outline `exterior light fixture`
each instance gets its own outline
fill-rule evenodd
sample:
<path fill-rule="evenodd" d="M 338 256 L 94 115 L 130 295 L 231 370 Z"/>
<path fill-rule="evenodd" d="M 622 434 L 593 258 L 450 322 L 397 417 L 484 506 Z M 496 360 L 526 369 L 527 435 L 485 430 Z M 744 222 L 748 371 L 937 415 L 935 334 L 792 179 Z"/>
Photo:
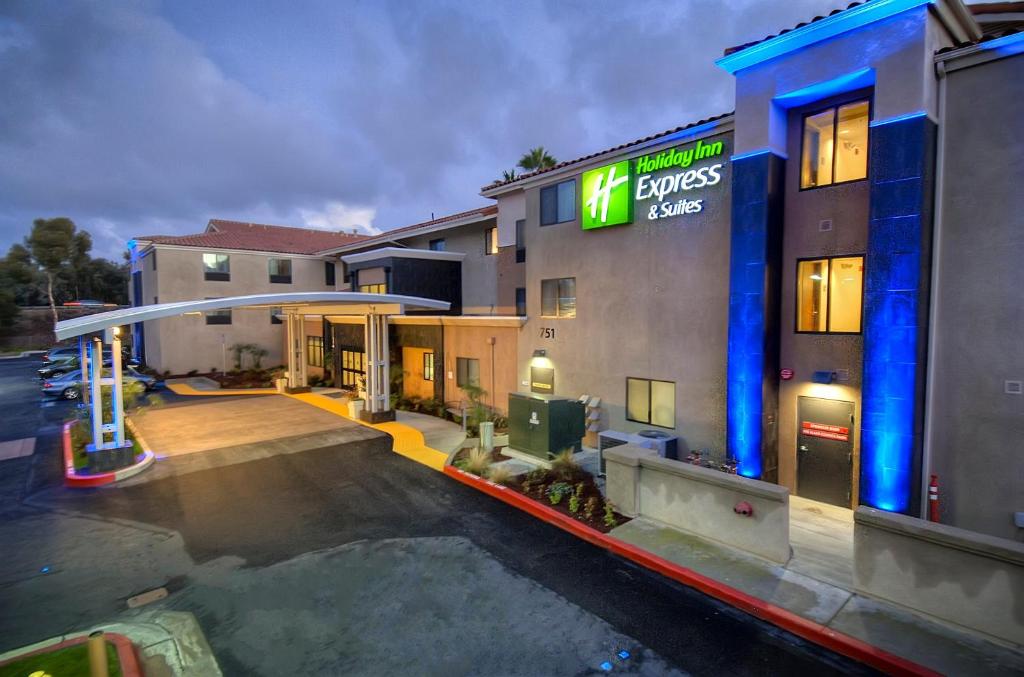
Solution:
<path fill-rule="evenodd" d="M 836 372 L 823 370 L 821 371 L 815 371 L 812 376 L 812 382 L 820 384 L 832 384 L 836 379 Z"/>
<path fill-rule="evenodd" d="M 112 332 L 114 336 L 120 336 L 121 332 L 121 328 L 116 326 L 112 328 Z"/>
<path fill-rule="evenodd" d="M 544 349 L 535 349 L 533 352 L 533 358 L 541 358 L 546 357 L 546 350 Z"/>

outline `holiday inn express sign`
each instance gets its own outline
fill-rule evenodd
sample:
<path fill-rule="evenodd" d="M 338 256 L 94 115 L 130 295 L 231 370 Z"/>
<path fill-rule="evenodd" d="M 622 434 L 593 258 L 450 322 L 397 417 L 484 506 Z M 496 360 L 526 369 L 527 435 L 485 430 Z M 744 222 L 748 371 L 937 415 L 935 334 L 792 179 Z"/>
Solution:
<path fill-rule="evenodd" d="M 704 209 L 705 189 L 720 184 L 726 160 L 723 157 L 724 146 L 721 140 L 707 142 L 700 140 L 695 143 L 628 160 L 624 160 L 582 173 L 581 183 L 581 226 L 585 230 L 632 223 L 635 209 L 649 221 L 679 215 L 700 213 Z"/>

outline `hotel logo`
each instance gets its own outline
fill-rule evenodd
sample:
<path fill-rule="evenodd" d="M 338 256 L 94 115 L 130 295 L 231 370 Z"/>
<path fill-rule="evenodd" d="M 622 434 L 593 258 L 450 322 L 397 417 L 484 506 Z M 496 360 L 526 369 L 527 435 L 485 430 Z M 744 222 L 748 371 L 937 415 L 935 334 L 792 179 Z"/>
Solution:
<path fill-rule="evenodd" d="M 582 178 L 581 195 L 583 203 L 581 225 L 584 230 L 631 223 L 633 219 L 633 200 L 630 161 L 624 160 L 619 162 L 583 173 Z"/>

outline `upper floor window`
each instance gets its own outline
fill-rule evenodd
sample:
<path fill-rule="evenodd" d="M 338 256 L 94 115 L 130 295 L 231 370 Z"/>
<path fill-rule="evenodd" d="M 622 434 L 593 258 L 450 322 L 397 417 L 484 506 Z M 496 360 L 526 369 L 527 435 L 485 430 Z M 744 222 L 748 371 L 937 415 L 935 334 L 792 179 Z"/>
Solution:
<path fill-rule="evenodd" d="M 515 299 L 516 315 L 521 317 L 526 315 L 526 288 L 515 288 Z"/>
<path fill-rule="evenodd" d="M 359 286 L 359 292 L 363 293 L 382 294 L 387 294 L 386 284 L 382 283 L 376 284 L 365 284 Z"/>
<path fill-rule="evenodd" d="M 573 179 L 540 189 L 540 225 L 545 226 L 575 220 L 575 179 Z"/>
<path fill-rule="evenodd" d="M 292 268 L 290 259 L 269 258 L 269 281 L 272 283 L 285 283 L 290 284 L 292 281 Z"/>
<path fill-rule="evenodd" d="M 212 281 L 230 281 L 230 265 L 229 256 L 225 254 L 209 253 L 204 253 L 202 256 L 204 275 L 205 280 Z"/>
<path fill-rule="evenodd" d="M 572 318 L 576 317 L 576 287 L 575 278 L 552 279 L 542 280 L 542 308 L 541 317 Z"/>
<path fill-rule="evenodd" d="M 498 231 L 497 227 L 490 227 L 485 230 L 485 255 L 493 255 L 498 254 Z"/>
<path fill-rule="evenodd" d="M 205 323 L 208 325 L 228 325 L 232 324 L 232 310 L 229 308 L 225 309 L 219 309 L 206 311 L 204 314 L 205 318 Z M 208 296 L 207 300 L 211 300 Z"/>
<path fill-rule="evenodd" d="M 525 262 L 526 258 L 525 235 L 525 219 L 516 220 L 515 227 L 515 246 L 516 262 L 519 263 Z"/>
<path fill-rule="evenodd" d="M 801 167 L 801 189 L 819 187 L 863 179 L 867 176 L 868 133 L 869 127 L 869 102 L 865 100 L 846 104 L 804 116 Z"/>
<path fill-rule="evenodd" d="M 798 260 L 796 332 L 801 333 L 838 333 L 855 334 L 861 332 L 864 263 L 862 255 L 814 259 Z"/>
<path fill-rule="evenodd" d="M 437 238 L 429 241 L 429 249 L 433 251 L 446 251 L 446 243 L 444 238 Z"/>
<path fill-rule="evenodd" d="M 332 287 L 336 287 L 336 267 L 334 263 L 330 261 L 325 261 L 325 286 Z"/>

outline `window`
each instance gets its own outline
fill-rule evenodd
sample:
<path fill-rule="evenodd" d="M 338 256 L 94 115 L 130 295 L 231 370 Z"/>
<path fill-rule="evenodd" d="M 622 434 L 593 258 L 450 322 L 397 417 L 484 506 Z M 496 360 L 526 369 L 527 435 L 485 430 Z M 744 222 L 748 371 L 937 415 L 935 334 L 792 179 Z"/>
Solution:
<path fill-rule="evenodd" d="M 347 386 L 354 387 L 358 385 L 358 379 L 365 374 L 365 353 L 358 349 L 350 347 L 342 347 L 340 351 L 342 385 Z"/>
<path fill-rule="evenodd" d="M 324 348 L 322 336 L 307 336 L 307 343 L 306 347 L 307 357 L 307 365 L 317 367 L 324 367 Z"/>
<path fill-rule="evenodd" d="M 675 428 L 675 382 L 635 378 L 627 378 L 626 409 L 626 419 L 632 421 L 667 428 Z"/>
<path fill-rule="evenodd" d="M 359 290 L 361 293 L 382 294 L 386 294 L 386 284 L 382 283 L 376 284 L 368 284 L 359 286 Z"/>
<path fill-rule="evenodd" d="M 229 256 L 224 254 L 208 253 L 204 253 L 202 256 L 204 275 L 205 280 L 210 281 L 230 281 L 230 265 Z"/>
<path fill-rule="evenodd" d="M 336 286 L 336 267 L 334 263 L 330 261 L 325 261 L 325 286 L 332 287 L 332 288 Z"/>
<path fill-rule="evenodd" d="M 523 219 L 515 221 L 515 242 L 516 262 L 519 263 L 525 262 L 526 258 L 525 235 L 525 227 L 526 221 Z"/>
<path fill-rule="evenodd" d="M 542 304 L 541 317 L 573 318 L 576 316 L 576 289 L 575 278 L 554 279 L 542 280 Z"/>
<path fill-rule="evenodd" d="M 427 381 L 433 381 L 435 376 L 434 357 L 434 352 L 425 352 L 423 355 L 423 379 Z"/>
<path fill-rule="evenodd" d="M 526 308 L 526 288 L 516 288 L 515 293 L 515 298 L 516 316 L 526 316 L 527 313 Z"/>
<path fill-rule="evenodd" d="M 151 258 L 151 269 L 156 272 L 157 268 L 157 252 L 154 248 L 150 256 Z"/>
<path fill-rule="evenodd" d="M 863 288 L 863 256 L 845 256 L 815 259 L 797 261 L 797 304 L 796 331 L 800 333 L 837 333 L 856 334 L 861 332 L 861 323 Z"/>
<path fill-rule="evenodd" d="M 446 251 L 446 243 L 444 238 L 437 238 L 429 241 L 429 249 L 433 251 Z"/>
<path fill-rule="evenodd" d="M 869 101 L 860 101 L 843 105 L 805 116 L 803 122 L 803 133 L 801 167 L 801 189 L 819 187 L 863 179 L 867 177 L 867 160 L 869 117 Z"/>
<path fill-rule="evenodd" d="M 456 383 L 459 388 L 464 387 L 468 385 L 479 386 L 479 359 L 458 357 L 456 358 Z"/>
<path fill-rule="evenodd" d="M 540 225 L 545 226 L 575 220 L 575 179 L 540 189 Z"/>
<path fill-rule="evenodd" d="M 232 324 L 232 313 L 231 309 L 219 309 L 205 312 L 206 325 L 228 325 Z"/>
<path fill-rule="evenodd" d="M 153 304 L 156 305 L 158 304 L 158 298 L 159 297 L 155 296 L 153 298 Z"/>
<path fill-rule="evenodd" d="M 292 271 L 290 259 L 269 258 L 269 281 L 272 283 L 283 283 L 290 284 L 292 281 Z"/>
<path fill-rule="evenodd" d="M 271 324 L 283 324 L 282 320 L 278 317 L 282 311 L 281 307 L 271 307 L 269 312 Z"/>
<path fill-rule="evenodd" d="M 485 230 L 485 255 L 493 255 L 498 254 L 498 229 L 495 227 L 490 227 Z"/>

